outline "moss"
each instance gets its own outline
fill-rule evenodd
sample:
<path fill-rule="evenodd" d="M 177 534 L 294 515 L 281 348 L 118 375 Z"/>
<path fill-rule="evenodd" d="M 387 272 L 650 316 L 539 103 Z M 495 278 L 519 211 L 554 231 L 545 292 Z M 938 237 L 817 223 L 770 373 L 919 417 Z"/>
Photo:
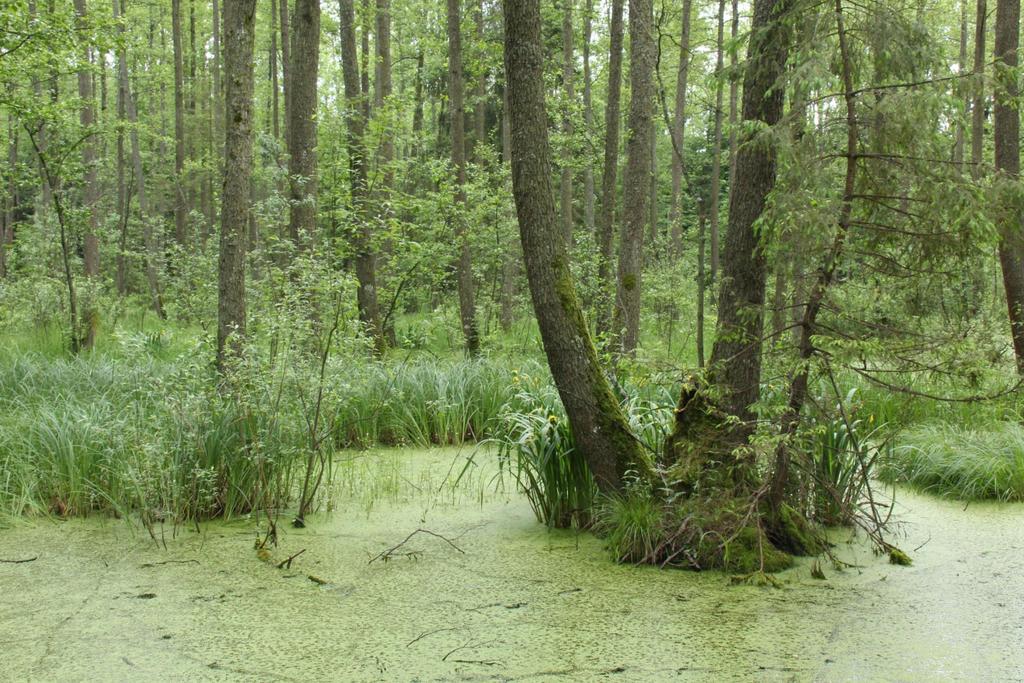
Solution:
<path fill-rule="evenodd" d="M 894 547 L 889 547 L 889 560 L 891 564 L 902 566 L 910 566 L 912 563 L 912 559 L 904 552 L 898 548 Z"/>
<path fill-rule="evenodd" d="M 826 549 L 827 543 L 819 532 L 809 523 L 805 517 L 789 505 L 783 504 L 780 510 L 770 521 L 768 534 L 775 546 L 795 555 L 815 555 Z"/>
<path fill-rule="evenodd" d="M 728 571 L 744 573 L 762 572 L 771 573 L 781 571 L 792 566 L 794 557 L 776 548 L 762 531 L 754 526 L 746 526 L 739 530 L 732 539 L 725 543 L 722 550 L 722 568 Z"/>
<path fill-rule="evenodd" d="M 631 291 L 635 289 L 637 285 L 637 278 L 636 274 L 632 273 L 628 273 L 623 275 L 622 280 L 622 285 L 623 289 L 627 291 Z"/>

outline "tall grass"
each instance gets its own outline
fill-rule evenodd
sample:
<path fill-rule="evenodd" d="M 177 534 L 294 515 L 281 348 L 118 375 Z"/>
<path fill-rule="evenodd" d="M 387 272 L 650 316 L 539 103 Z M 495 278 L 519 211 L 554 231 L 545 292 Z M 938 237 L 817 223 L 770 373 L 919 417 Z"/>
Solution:
<path fill-rule="evenodd" d="M 300 362 L 270 364 L 261 359 L 242 369 L 233 387 L 219 386 L 205 345 L 196 342 L 184 352 L 170 353 L 174 341 L 140 332 L 124 340 L 117 353 L 87 354 L 74 358 L 21 352 L 0 361 L 0 512 L 11 516 L 34 514 L 85 515 L 96 512 L 141 516 L 145 520 L 192 520 L 244 514 L 258 509 L 287 507 L 294 502 L 309 447 L 310 387 L 316 383 L 314 371 Z M 499 412 L 516 393 L 515 372 L 494 361 L 450 362 L 432 360 L 393 364 L 336 359 L 327 367 L 325 393 L 329 449 L 380 444 L 459 444 L 497 433 Z"/>
<path fill-rule="evenodd" d="M 920 426 L 901 433 L 900 442 L 880 473 L 884 479 L 906 483 L 929 493 L 964 500 L 1024 501 L 1024 427 L 1017 423 L 1003 422 L 985 429 L 976 429 L 947 424 L 932 424 Z"/>

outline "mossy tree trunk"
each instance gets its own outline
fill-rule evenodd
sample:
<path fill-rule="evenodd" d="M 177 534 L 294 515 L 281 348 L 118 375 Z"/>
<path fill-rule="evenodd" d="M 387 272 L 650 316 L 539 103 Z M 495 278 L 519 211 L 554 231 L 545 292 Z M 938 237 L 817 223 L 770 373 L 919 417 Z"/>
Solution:
<path fill-rule="evenodd" d="M 736 156 L 735 186 L 731 196 L 719 301 L 719 318 L 706 379 L 689 385 L 681 394 L 674 429 L 666 444 L 666 460 L 675 467 L 675 474 L 684 486 L 692 488 L 701 484 L 744 489 L 754 475 L 751 457 L 735 455 L 736 448 L 744 445 L 753 430 L 752 404 L 758 401 L 767 267 L 755 223 L 761 215 L 775 181 L 776 152 L 768 140 L 740 139 Z M 783 89 L 776 87 L 785 67 L 787 56 L 787 30 L 783 22 L 790 0 L 755 0 L 741 110 L 743 119 L 772 127 L 780 121 L 783 108 Z"/>
<path fill-rule="evenodd" d="M 548 137 L 543 75 L 545 52 L 542 40 L 539 0 L 504 0 L 505 22 L 505 56 L 511 123 L 511 156 L 514 193 L 524 257 L 532 299 L 549 365 L 576 439 L 601 491 L 620 492 L 627 469 L 642 467 L 643 456 L 600 365 L 577 295 L 570 269 L 568 248 L 561 232 L 551 185 L 551 158 Z"/>

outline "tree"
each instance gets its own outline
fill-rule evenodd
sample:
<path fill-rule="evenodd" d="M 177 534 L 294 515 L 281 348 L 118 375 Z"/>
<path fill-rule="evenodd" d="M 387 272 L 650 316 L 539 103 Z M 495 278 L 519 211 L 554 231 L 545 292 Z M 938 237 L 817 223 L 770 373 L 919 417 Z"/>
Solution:
<path fill-rule="evenodd" d="M 95 280 L 100 276 L 98 225 L 101 209 L 99 204 L 101 193 L 97 171 L 96 132 L 92 130 L 94 123 L 94 108 L 90 52 L 87 41 L 87 11 L 86 0 L 75 0 L 75 10 L 83 45 L 81 57 L 83 61 L 78 73 L 78 88 L 81 101 L 80 112 L 80 121 L 85 137 L 82 142 L 83 188 L 82 202 L 88 214 L 83 249 L 83 263 L 85 277 Z M 85 329 L 81 337 L 82 348 L 89 348 L 94 344 L 99 313 L 93 305 L 83 312 Z M 72 329 L 72 335 L 79 335 L 78 331 Z M 5 237 L 0 234 L 0 241 Z"/>
<path fill-rule="evenodd" d="M 575 96 L 575 86 L 574 30 L 572 16 L 573 0 L 562 0 L 563 8 L 562 19 L 562 45 L 563 133 L 566 140 L 571 142 L 574 135 L 573 112 Z M 573 168 L 572 155 L 568 154 L 562 162 L 560 188 L 560 203 L 562 230 L 568 245 L 573 243 Z"/>
<path fill-rule="evenodd" d="M 164 309 L 158 274 L 159 248 L 152 228 L 156 217 L 151 214 L 146 189 L 146 179 L 144 174 L 138 130 L 138 116 L 134 97 L 130 87 L 129 76 L 125 47 L 120 47 L 118 54 L 118 72 L 119 86 L 129 127 L 132 163 L 136 187 L 136 194 L 143 227 L 143 238 L 145 254 L 145 271 L 153 310 L 161 318 L 167 317 Z M 113 16 L 116 20 L 120 15 L 120 0 L 112 0 Z M 123 33 L 123 27 L 118 30 Z"/>
<path fill-rule="evenodd" d="M 320 11 L 319 0 L 296 0 L 292 20 L 292 36 L 289 95 L 287 135 L 288 139 L 290 190 L 290 209 L 289 234 L 296 246 L 302 246 L 312 238 L 316 230 L 317 174 L 317 124 L 316 120 L 317 100 L 317 87 L 320 41 Z"/>
<path fill-rule="evenodd" d="M 178 244 L 184 248 L 186 241 L 188 206 L 184 185 L 185 143 L 184 88 L 182 34 L 181 23 L 181 0 L 172 0 L 171 6 L 174 73 L 174 106 L 175 136 L 174 191 L 174 204 L 175 238 Z"/>
<path fill-rule="evenodd" d="M 755 225 L 764 210 L 775 181 L 776 150 L 769 141 L 747 135 L 740 139 L 737 151 L 735 185 L 730 195 L 729 219 L 718 306 L 718 322 L 705 384 L 683 388 L 673 430 L 666 443 L 666 462 L 677 463 L 680 480 L 693 487 L 704 480 L 716 486 L 746 488 L 753 473 L 749 455 L 734 456 L 734 450 L 745 443 L 754 429 L 752 406 L 759 399 L 765 287 L 767 273 L 765 257 Z M 789 7 L 789 0 L 755 0 L 746 71 L 743 85 L 742 120 L 773 126 L 782 119 L 783 91 L 775 86 L 785 68 L 788 47 L 783 19 Z"/>
<path fill-rule="evenodd" d="M 217 357 L 220 370 L 225 371 L 230 357 L 239 354 L 246 330 L 245 272 L 246 234 L 250 209 L 250 190 L 253 154 L 253 106 L 254 84 L 253 59 L 255 36 L 255 0 L 224 0 L 224 40 L 225 98 L 225 162 L 223 188 L 219 267 Z"/>
<path fill-rule="evenodd" d="M 625 354 L 634 354 L 639 340 L 641 289 L 644 229 L 648 221 L 653 123 L 653 70 L 656 56 L 653 33 L 653 2 L 649 0 L 629 0 L 630 63 L 630 106 L 627 126 L 626 149 L 627 160 L 623 183 L 623 218 L 621 230 L 615 313 L 613 326 L 619 342 L 619 350 Z"/>
<path fill-rule="evenodd" d="M 1000 181 L 1008 185 L 1017 183 L 1020 171 L 1020 116 L 1018 110 L 1019 87 L 1016 72 L 1019 62 L 1020 0 L 997 0 L 995 35 L 996 97 L 994 115 L 995 167 Z M 1009 200 L 1001 209 L 999 255 L 1018 373 L 1024 376 L 1024 238 L 1021 228 L 1024 216 L 1018 200 Z M 1009 195 L 1013 192 L 1007 189 L 1005 194 Z"/>
<path fill-rule="evenodd" d="M 974 96 L 971 107 L 971 160 L 972 176 L 976 179 L 980 178 L 983 172 L 984 154 L 984 121 L 985 117 L 984 106 L 985 98 L 984 89 L 980 82 L 974 85 Z M 986 0 L 977 0 L 976 25 L 973 67 L 972 71 L 976 79 L 980 81 L 984 74 L 986 58 L 985 53 L 987 11 Z"/>
<path fill-rule="evenodd" d="M 583 78 L 584 82 L 583 99 L 585 132 L 588 137 L 593 133 L 593 121 L 591 59 L 590 51 L 591 47 L 593 14 L 593 0 L 586 0 L 584 19 L 583 48 Z M 586 163 L 584 169 L 584 224 L 587 232 L 593 232 L 595 228 L 594 197 L 594 181 L 592 164 Z"/>
<path fill-rule="evenodd" d="M 570 269 L 568 247 L 560 231 L 553 198 L 543 74 L 545 50 L 542 42 L 539 0 L 502 0 L 505 13 L 505 64 L 510 110 L 513 187 L 529 287 L 548 362 L 574 434 L 600 489 L 609 493 L 621 491 L 626 470 L 642 465 L 644 459 L 599 363 L 577 295 Z"/>
<path fill-rule="evenodd" d="M 673 137 L 672 174 L 672 189 L 670 213 L 670 220 L 672 243 L 672 253 L 678 256 L 682 247 L 682 194 L 685 169 L 685 135 L 687 94 L 690 58 L 690 44 L 692 9 L 692 0 L 684 0 L 682 10 L 681 31 L 674 114 L 671 133 Z"/>
<path fill-rule="evenodd" d="M 601 209 L 598 227 L 599 260 L 598 265 L 598 286 L 602 294 L 597 300 L 597 335 L 606 335 L 611 331 L 613 302 L 608 294 L 615 286 L 611 275 L 614 240 L 615 214 L 619 149 L 619 137 L 622 66 L 623 22 L 624 0 L 612 0 L 609 33 L 610 46 L 609 51 L 607 97 L 605 113 L 605 130 Z"/>
<path fill-rule="evenodd" d="M 459 252 L 457 270 L 460 317 L 467 353 L 472 356 L 479 353 L 479 335 L 476 318 L 471 250 L 462 213 L 465 207 L 466 197 L 464 186 L 466 182 L 464 87 L 462 59 L 460 0 L 447 0 L 447 24 L 449 40 L 449 94 L 451 130 L 451 159 L 455 172 L 455 207 L 453 219 Z"/>
<path fill-rule="evenodd" d="M 718 277 L 720 258 L 719 243 L 720 201 L 723 113 L 724 43 L 724 30 L 725 0 L 719 0 L 717 19 L 717 41 L 715 79 L 715 99 L 710 200 L 710 278 L 714 282 Z"/>
<path fill-rule="evenodd" d="M 373 233 L 369 218 L 368 175 L 364 135 L 366 123 L 361 99 L 370 96 L 361 89 L 355 34 L 355 18 L 352 0 L 339 0 L 342 65 L 347 117 L 347 143 L 349 164 L 350 200 L 359 224 L 355 232 L 355 267 L 358 284 L 357 302 L 360 321 L 373 341 L 375 349 L 384 350 L 384 336 L 380 318 L 376 279 L 377 255 L 372 243 Z"/>

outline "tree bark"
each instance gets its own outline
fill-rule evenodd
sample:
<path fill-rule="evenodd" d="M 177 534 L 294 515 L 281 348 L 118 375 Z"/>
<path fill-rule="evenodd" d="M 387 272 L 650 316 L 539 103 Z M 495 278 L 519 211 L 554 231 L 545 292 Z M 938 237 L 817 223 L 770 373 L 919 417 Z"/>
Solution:
<path fill-rule="evenodd" d="M 735 161 L 737 141 L 738 93 L 739 82 L 736 77 L 737 53 L 735 46 L 739 31 L 739 13 L 738 0 L 732 0 L 731 7 L 731 22 L 730 37 L 733 47 L 730 53 L 729 63 L 730 67 L 729 79 L 729 179 L 731 192 L 735 171 Z"/>
<path fill-rule="evenodd" d="M 315 236 L 317 213 L 317 87 L 320 39 L 320 0 L 296 0 L 292 17 L 292 41 L 289 97 L 287 134 L 288 139 L 290 189 L 290 211 L 289 234 L 293 242 L 302 248 Z"/>
<path fill-rule="evenodd" d="M 693 482 L 707 478 L 718 483 L 742 485 L 751 474 L 750 458 L 735 459 L 734 447 L 744 444 L 754 429 L 752 405 L 759 399 L 765 290 L 767 273 L 765 259 L 755 224 L 762 213 L 775 182 L 776 151 L 771 143 L 747 144 L 741 139 L 737 149 L 735 186 L 730 199 L 729 221 L 719 297 L 717 329 L 706 381 L 711 387 L 694 393 L 692 387 L 682 393 L 673 431 L 666 443 L 666 460 L 681 464 L 680 476 Z M 785 20 L 790 0 L 755 0 L 742 98 L 742 119 L 772 127 L 780 121 L 783 107 L 783 91 L 775 85 L 785 70 L 788 48 Z M 732 417 L 739 418 L 739 424 L 731 425 Z"/>
<path fill-rule="evenodd" d="M 622 68 L 624 0 L 612 0 L 609 31 L 610 49 L 608 71 L 607 99 L 605 113 L 605 132 L 601 206 L 598 241 L 599 245 L 598 280 L 599 295 L 597 303 L 597 334 L 602 337 L 612 331 L 612 313 L 614 302 L 610 295 L 615 285 L 612 275 L 612 263 L 614 240 L 614 225 L 617 185 Z"/>
<path fill-rule="evenodd" d="M 271 0 L 271 22 L 269 56 L 269 71 L 271 83 L 271 103 L 272 133 L 275 141 L 280 141 L 280 95 L 279 72 L 277 58 L 278 51 L 277 40 L 277 0 Z M 280 0 L 284 3 L 289 0 Z"/>
<path fill-rule="evenodd" d="M 246 250 L 246 234 L 250 208 L 250 193 L 253 151 L 253 112 L 254 78 L 253 68 L 256 0 L 224 0 L 224 64 L 226 81 L 225 98 L 225 158 L 219 264 L 217 362 L 221 372 L 226 371 L 229 358 L 239 355 L 246 331 L 245 274 Z"/>
<path fill-rule="evenodd" d="M 1001 180 L 1016 184 L 1020 171 L 1020 116 L 1018 110 L 1019 87 L 1016 72 L 1019 62 L 1020 0 L 997 0 L 995 40 L 996 93 L 994 115 L 995 169 Z M 1024 237 L 1021 233 L 1021 226 L 1024 219 L 1018 202 L 1012 199 L 1005 208 L 1006 214 L 1000 227 L 999 259 L 1001 267 L 1018 374 L 1024 375 Z"/>
<path fill-rule="evenodd" d="M 577 443 L 601 490 L 609 494 L 622 490 L 624 472 L 643 463 L 642 455 L 601 368 L 575 290 L 570 269 L 568 247 L 560 233 L 551 187 L 551 167 L 543 78 L 544 53 L 538 0 L 504 0 L 505 20 L 505 56 L 511 118 L 513 185 L 521 238 L 533 304 L 551 371 L 563 402 Z"/>
<path fill-rule="evenodd" d="M 342 65 L 347 114 L 347 143 L 349 162 L 350 194 L 353 212 L 357 218 L 358 226 L 355 232 L 355 267 L 358 284 L 357 303 L 360 320 L 378 352 L 384 349 L 384 336 L 381 323 L 376 284 L 376 252 L 372 244 L 372 230 L 368 214 L 367 179 L 368 175 L 364 136 L 366 122 L 363 116 L 362 98 L 367 95 L 361 89 L 355 30 L 355 20 L 353 0 L 339 0 Z"/>
<path fill-rule="evenodd" d="M 684 0 L 683 4 L 679 59 L 672 133 L 674 150 L 672 166 L 672 193 L 670 213 L 671 245 L 673 255 L 681 254 L 682 247 L 682 193 L 685 176 L 685 134 L 688 76 L 690 60 L 690 43 L 693 0 Z"/>
<path fill-rule="evenodd" d="M 464 85 L 461 46 L 460 13 L 460 0 L 447 0 L 447 23 L 449 39 L 449 99 L 450 107 L 452 164 L 456 172 L 455 208 L 454 215 L 456 236 L 460 251 L 457 268 L 460 316 L 467 353 L 472 356 L 479 354 L 479 336 L 476 319 L 471 253 L 463 214 L 466 200 L 464 187 L 466 180 L 464 118 Z"/>
<path fill-rule="evenodd" d="M 623 217 L 620 239 L 616 302 L 613 330 L 618 339 L 618 349 L 622 354 L 634 355 L 639 339 L 644 230 L 648 221 L 652 139 L 653 135 L 653 72 L 655 57 L 653 30 L 653 3 L 649 0 L 629 0 L 630 65 L 630 101 L 626 140 L 626 166 L 623 183 Z"/>

